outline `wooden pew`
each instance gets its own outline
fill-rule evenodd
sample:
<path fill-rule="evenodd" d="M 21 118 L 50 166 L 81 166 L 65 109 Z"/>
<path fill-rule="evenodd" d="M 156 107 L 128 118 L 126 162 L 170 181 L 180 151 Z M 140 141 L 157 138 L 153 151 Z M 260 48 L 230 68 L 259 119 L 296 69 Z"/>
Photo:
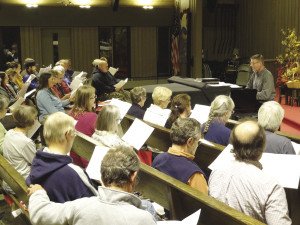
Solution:
<path fill-rule="evenodd" d="M 14 192 L 16 194 L 4 193 L 6 194 L 14 201 L 15 205 L 19 207 L 21 209 L 23 213 L 22 215 L 24 215 L 22 219 L 23 219 L 25 224 L 30 224 L 28 210 L 27 212 L 21 204 L 20 205 L 21 200 L 27 207 L 28 205 L 27 186 L 24 179 L 8 162 L 1 154 L 0 157 L 0 178 L 8 184 Z M 1 184 L 2 186 L 2 182 L 1 180 Z"/>
<path fill-rule="evenodd" d="M 185 184 L 171 177 L 160 172 L 155 169 L 142 163 L 139 174 L 139 181 L 136 190 L 140 192 L 143 196 L 152 200 L 163 206 L 165 208 L 170 211 L 172 219 L 182 219 L 200 208 L 202 209 L 201 216 L 198 224 L 209 225 L 217 224 L 222 225 L 253 224 L 251 225 L 265 224 L 229 207 L 221 202 L 218 201 L 211 197 L 207 196 Z M 95 147 L 98 143 L 89 137 L 78 132 L 71 150 L 88 160 L 89 160 Z"/>
<path fill-rule="evenodd" d="M 225 146 L 220 145 L 207 141 L 207 143 L 199 143 L 195 156 L 194 160 L 205 173 L 208 177 L 211 171 L 208 167 L 218 156 L 225 147 Z M 300 224 L 300 188 L 296 189 L 289 189 L 285 188 L 289 209 L 289 213 L 294 225 L 295 224 Z M 156 147 L 156 142 L 151 141 L 160 138 L 160 142 L 166 142 L 164 143 L 159 143 L 160 146 L 166 146 L 162 149 L 168 149 L 170 141 L 170 135 L 166 135 L 166 132 L 170 133 L 170 130 L 154 124 L 149 123 L 144 121 L 146 123 L 155 128 L 155 132 L 152 133 L 152 136 L 157 134 L 157 138 L 152 137 L 152 139 L 149 138 L 146 143 L 151 146 Z M 134 117 L 127 115 L 123 118 L 124 123 L 123 126 L 123 130 L 126 131 L 128 125 L 133 121 Z M 296 142 L 298 139 L 300 142 L 300 138 L 294 136 L 292 140 Z M 236 124 L 239 122 L 235 121 L 231 122 Z M 287 134 L 283 133 L 283 137 Z M 286 137 L 291 137 L 290 135 Z"/>

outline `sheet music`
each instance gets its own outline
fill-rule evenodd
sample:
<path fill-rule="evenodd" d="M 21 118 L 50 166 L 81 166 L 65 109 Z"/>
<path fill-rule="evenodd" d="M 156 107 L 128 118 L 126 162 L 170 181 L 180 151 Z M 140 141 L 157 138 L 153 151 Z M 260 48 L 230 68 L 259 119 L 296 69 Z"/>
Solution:
<path fill-rule="evenodd" d="M 112 105 L 114 105 L 118 107 L 120 112 L 120 119 L 122 120 L 132 105 L 133 104 L 131 104 L 127 102 L 122 101 L 118 99 L 114 99 L 114 97 L 110 102 L 109 104 Z"/>
<path fill-rule="evenodd" d="M 300 144 L 296 143 L 292 141 L 292 144 L 296 154 L 299 155 L 300 155 Z"/>
<path fill-rule="evenodd" d="M 25 82 L 26 83 L 31 83 L 32 80 L 36 78 L 35 74 L 31 74 Z"/>
<path fill-rule="evenodd" d="M 86 77 L 84 77 L 84 72 L 82 71 L 81 73 L 76 76 L 75 76 L 70 85 L 70 88 L 73 90 L 79 89 L 78 88 L 82 82 L 83 83 L 86 79 Z"/>
<path fill-rule="evenodd" d="M 90 178 L 99 181 L 101 181 L 101 171 L 100 173 L 101 168 L 101 164 L 104 157 L 109 150 L 109 148 L 108 147 L 100 146 L 96 146 L 93 152 L 92 156 L 86 169 L 86 171 Z"/>
<path fill-rule="evenodd" d="M 34 135 L 41 125 L 39 121 L 36 119 L 33 125 L 30 129 L 29 131 L 28 129 L 27 136 L 30 138 Z"/>
<path fill-rule="evenodd" d="M 122 80 L 120 81 L 116 84 L 113 86 L 117 89 L 121 89 L 128 81 L 128 78 L 124 79 L 126 80 Z"/>
<path fill-rule="evenodd" d="M 164 127 L 166 122 L 170 115 L 171 111 L 172 110 L 166 109 L 162 109 L 159 107 L 152 104 L 151 105 L 149 108 L 148 107 L 144 115 L 143 121 L 144 120 L 150 122 L 154 124 L 156 124 L 160 126 Z"/>
<path fill-rule="evenodd" d="M 51 63 L 48 67 L 44 68 L 40 68 L 39 73 L 38 72 L 37 77 L 41 77 L 39 76 L 43 73 L 46 73 L 50 71 L 52 67 Z"/>
<path fill-rule="evenodd" d="M 36 93 L 36 89 L 34 89 L 26 93 L 24 97 L 25 97 L 25 99 L 29 96 L 33 94 L 35 91 Z"/>
<path fill-rule="evenodd" d="M 199 217 L 200 219 L 201 209 L 200 209 L 198 210 L 181 221 L 176 221 L 172 220 L 166 221 L 157 221 L 157 224 L 160 225 L 197 225 L 198 223 Z"/>
<path fill-rule="evenodd" d="M 208 119 L 210 111 L 210 106 L 203 105 L 197 104 L 195 104 L 194 108 L 191 113 L 190 118 L 193 118 L 197 120 L 201 125 L 205 123 Z"/>
<path fill-rule="evenodd" d="M 136 118 L 130 127 L 127 131 L 122 138 L 123 140 L 133 147 L 138 150 L 141 149 L 141 148 L 150 136 L 154 130 L 154 128 L 148 125 L 140 120 Z"/>
<path fill-rule="evenodd" d="M 279 154 L 267 153 L 263 153 L 262 158 L 259 160 L 263 167 L 263 171 L 273 178 L 282 186 L 287 188 L 298 189 L 299 182 L 300 176 L 300 155 Z M 232 149 L 232 145 L 228 145 L 216 159 L 208 168 L 212 170 L 218 169 L 229 164 L 230 162 L 235 160 L 234 155 L 229 151 Z"/>
<path fill-rule="evenodd" d="M 109 67 L 108 71 L 114 76 L 117 72 L 118 72 L 119 68 Z"/>
<path fill-rule="evenodd" d="M 9 107 L 9 109 L 11 112 L 21 105 L 25 100 L 23 97 L 19 97 L 15 103 Z"/>

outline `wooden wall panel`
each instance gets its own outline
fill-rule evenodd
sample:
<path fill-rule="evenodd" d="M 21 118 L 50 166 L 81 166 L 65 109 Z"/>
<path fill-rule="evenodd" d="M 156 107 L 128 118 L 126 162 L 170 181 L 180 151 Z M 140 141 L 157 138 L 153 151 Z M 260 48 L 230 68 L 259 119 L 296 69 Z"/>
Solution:
<path fill-rule="evenodd" d="M 131 78 L 153 78 L 157 77 L 157 29 L 154 27 L 131 27 Z"/>

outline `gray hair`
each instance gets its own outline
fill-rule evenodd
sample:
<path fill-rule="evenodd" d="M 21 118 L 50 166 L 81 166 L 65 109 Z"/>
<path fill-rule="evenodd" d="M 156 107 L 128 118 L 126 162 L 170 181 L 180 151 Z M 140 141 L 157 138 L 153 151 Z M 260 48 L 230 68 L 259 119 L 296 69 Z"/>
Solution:
<path fill-rule="evenodd" d="M 192 118 L 178 118 L 173 124 L 171 128 L 170 136 L 173 144 L 182 145 L 186 144 L 189 138 L 195 138 L 200 132 L 201 134 L 201 127 L 200 129 L 201 124 L 196 120 Z"/>
<path fill-rule="evenodd" d="M 131 177 L 134 172 L 138 171 L 140 167 L 140 163 L 139 159 L 137 155 L 132 148 L 123 146 L 119 146 L 114 149 L 110 149 L 105 155 L 101 164 L 101 179 L 104 186 L 108 187 L 112 185 L 122 188 L 131 182 Z"/>
<path fill-rule="evenodd" d="M 211 104 L 209 116 L 208 120 L 205 125 L 204 132 L 205 133 L 208 131 L 210 124 L 211 123 L 213 119 L 218 119 L 224 122 L 228 122 L 227 121 L 230 117 L 230 112 L 232 112 L 235 106 L 235 105 L 231 97 L 224 95 L 218 95 Z"/>
<path fill-rule="evenodd" d="M 131 96 L 132 103 L 138 104 L 141 101 L 142 97 L 146 97 L 146 89 L 142 87 L 137 87 L 133 88 L 130 92 L 130 96 Z"/>
<path fill-rule="evenodd" d="M 168 100 L 172 95 L 172 91 L 168 88 L 160 86 L 156 87 L 155 87 L 152 94 L 152 98 L 155 105 L 159 105 L 161 103 L 159 102 L 164 102 Z"/>
<path fill-rule="evenodd" d="M 71 131 L 75 131 L 75 120 L 70 116 L 62 112 L 58 112 L 51 114 L 46 120 L 44 126 L 43 132 L 44 138 L 48 146 L 51 143 L 60 143 L 65 140 L 64 139 L 66 133 Z"/>
<path fill-rule="evenodd" d="M 114 133 L 117 133 L 119 129 L 119 125 L 118 121 L 120 118 L 120 112 L 117 106 L 111 105 L 105 105 L 101 110 L 98 115 L 96 123 L 96 129 L 100 131 L 106 131 Z"/>
<path fill-rule="evenodd" d="M 280 126 L 282 121 L 284 117 L 284 110 L 278 102 L 274 101 L 267 101 L 269 102 L 265 102 L 259 109 L 258 114 L 258 123 L 266 130 L 273 132 L 277 131 Z"/>

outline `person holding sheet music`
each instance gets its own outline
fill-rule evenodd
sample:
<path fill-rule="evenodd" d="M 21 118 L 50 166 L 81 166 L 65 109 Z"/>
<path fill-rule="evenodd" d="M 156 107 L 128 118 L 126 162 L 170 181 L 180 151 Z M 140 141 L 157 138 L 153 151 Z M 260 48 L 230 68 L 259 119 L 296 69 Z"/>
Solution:
<path fill-rule="evenodd" d="M 98 114 L 98 115 L 96 123 L 96 128 L 95 132 L 92 136 L 92 138 L 99 142 L 103 145 L 107 147 L 113 148 L 121 145 L 128 146 L 130 146 L 128 144 L 121 139 L 120 134 L 121 136 L 120 117 L 120 113 L 118 107 L 113 105 L 105 105 Z"/>
<path fill-rule="evenodd" d="M 45 147 L 40 151 L 37 152 L 32 164 L 30 174 L 25 182 L 29 185 L 32 184 L 40 184 L 46 190 L 51 201 L 63 203 L 67 201 L 71 201 L 79 198 L 95 196 L 97 192 L 90 182 L 89 178 L 81 168 L 72 163 L 72 158 L 67 154 L 69 154 L 75 138 L 75 130 L 74 119 L 66 114 L 61 112 L 56 112 L 48 117 L 45 123 L 43 132 L 47 147 Z"/>
<path fill-rule="evenodd" d="M 24 85 L 23 80 L 23 78 L 21 74 L 21 64 L 17 62 L 11 61 L 13 62 L 7 62 L 7 64 L 6 64 L 8 69 L 10 69 L 10 68 L 14 70 L 15 72 L 16 70 L 17 76 L 16 74 L 15 82 L 18 86 L 19 90 L 22 89 L 23 85 Z"/>
<path fill-rule="evenodd" d="M 3 155 L 14 168 L 26 179 L 30 173 L 32 161 L 35 156 L 36 152 L 36 145 L 31 139 L 27 137 L 27 133 L 34 124 L 37 117 L 37 110 L 31 106 L 21 105 L 12 112 L 13 118 L 15 122 L 16 126 L 15 128 L 8 131 L 5 136 L 3 143 Z"/>
<path fill-rule="evenodd" d="M 134 87 L 130 92 L 131 97 L 132 105 L 128 111 L 127 114 L 128 114 L 140 119 L 143 119 L 145 112 L 145 110 L 141 107 L 143 107 L 146 100 L 147 99 L 146 94 L 146 89 L 142 87 Z"/>
<path fill-rule="evenodd" d="M 171 113 L 166 123 L 165 127 L 170 129 L 172 125 L 177 119 L 178 118 L 187 118 L 190 116 L 191 112 L 191 99 L 189 95 L 187 94 L 177 94 L 172 100 L 170 110 L 171 108 Z"/>
<path fill-rule="evenodd" d="M 288 207 L 286 197 L 285 190 L 277 182 L 274 178 L 268 175 L 262 170 L 262 166 L 259 161 L 261 158 L 265 148 L 266 139 L 264 129 L 254 121 L 246 121 L 236 126 L 233 130 L 231 136 L 231 142 L 233 146 L 233 152 L 235 159 L 224 165 L 216 168 L 212 172 L 209 179 L 209 195 L 242 212 L 269 225 L 290 225 L 292 221 L 289 217 Z"/>
<path fill-rule="evenodd" d="M 61 82 L 63 75 L 51 70 L 51 71 L 47 73 L 43 73 L 40 75 L 39 86 L 38 91 L 36 97 L 36 103 L 40 114 L 39 119 L 42 123 L 45 120 L 46 116 L 56 112 L 65 112 L 64 107 L 70 104 L 70 99 L 61 100 L 55 96 L 51 89 L 54 85 L 60 82 Z"/>
<path fill-rule="evenodd" d="M 37 75 L 38 74 L 37 69 L 37 65 L 34 59 L 30 58 L 26 58 L 24 62 L 24 66 L 25 68 L 22 72 L 21 74 L 23 78 L 23 83 L 25 83 L 27 81 L 31 74 Z M 37 78 L 34 78 L 31 82 L 29 87 L 28 90 L 29 91 L 33 89 L 37 89 L 39 85 L 38 80 Z"/>
<path fill-rule="evenodd" d="M 0 120 L 3 119 L 6 115 L 8 109 L 9 101 L 5 96 L 1 95 L 0 96 Z M 3 152 L 3 142 L 5 135 L 8 132 L 0 121 L 0 153 L 2 156 Z"/>
<path fill-rule="evenodd" d="M 210 112 L 209 115 L 208 120 L 207 122 L 203 124 L 203 128 L 204 139 L 225 146 L 229 145 L 229 141 L 231 130 L 225 126 L 229 118 L 230 118 L 234 111 L 233 111 L 235 106 L 233 100 L 228 96 L 222 95 L 218 95 L 211 104 Z"/>
<path fill-rule="evenodd" d="M 51 89 L 56 96 L 62 100 L 68 99 L 70 96 L 71 90 L 68 84 L 65 80 L 64 78 L 65 70 L 63 66 L 58 65 L 58 66 L 53 67 L 53 69 L 52 70 L 57 72 L 57 76 L 60 78 L 60 82 L 54 85 Z"/>
<path fill-rule="evenodd" d="M 79 199 L 75 201 L 71 201 L 61 204 L 50 202 L 47 192 L 40 185 L 31 185 L 28 190 L 30 196 L 29 203 L 30 221 L 35 225 L 39 224 L 56 225 L 64 224 L 75 225 L 108 224 L 129 225 L 152 225 L 156 224 L 152 215 L 143 208 L 141 200 L 132 193 L 137 182 L 137 174 L 140 167 L 140 163 L 137 155 L 131 148 L 121 147 L 114 149 L 110 149 L 104 157 L 101 164 L 101 179 L 104 186 L 97 187 L 99 193 L 97 197 L 85 198 Z"/>
<path fill-rule="evenodd" d="M 280 104 L 278 102 L 274 101 L 270 101 L 263 103 L 258 112 L 258 124 L 262 126 L 265 130 L 266 138 L 266 147 L 265 152 L 271 153 L 284 154 L 296 154 L 293 146 L 291 140 L 283 136 L 279 135 L 275 133 L 280 127 L 282 121 L 284 117 L 284 110 Z"/>
<path fill-rule="evenodd" d="M 171 128 L 171 132 L 170 137 L 171 137 L 172 145 L 167 152 L 159 154 L 154 160 L 152 166 L 162 172 L 177 179 L 206 194 L 208 193 L 208 188 L 204 172 L 201 170 L 197 164 L 193 162 L 198 145 L 198 143 L 201 137 L 201 131 L 200 124 L 197 120 L 190 118 L 178 118 L 173 124 Z"/>
<path fill-rule="evenodd" d="M 113 98 L 117 98 L 124 101 L 129 102 L 131 102 L 130 95 L 131 94 L 127 91 L 123 90 L 123 86 L 119 86 L 118 84 L 122 81 L 118 79 L 108 72 L 108 65 L 107 61 L 98 59 L 97 59 L 93 61 L 94 69 L 92 73 L 92 86 L 95 87 L 98 100 L 104 101 L 105 100 Z"/>
<path fill-rule="evenodd" d="M 77 122 L 75 126 L 75 129 L 80 132 L 86 135 L 91 137 L 94 134 L 96 125 L 97 115 L 95 112 L 95 103 L 96 97 L 95 92 L 95 88 L 91 86 L 87 85 L 82 85 L 84 86 L 79 87 L 76 92 L 75 95 L 74 105 L 72 109 L 70 110 L 69 115 L 73 117 Z M 88 165 L 88 161 L 80 157 L 75 153 L 71 151 L 71 157 L 73 158 L 74 164 L 78 165 L 84 168 Z"/>
<path fill-rule="evenodd" d="M 257 94 L 256 96 L 257 100 L 261 101 L 265 101 L 274 100 L 276 93 L 275 94 L 274 80 L 273 76 L 271 72 L 265 68 L 264 63 L 264 57 L 260 54 L 255 54 L 257 55 L 253 55 L 250 59 L 250 65 L 253 71 L 253 74 L 251 75 L 246 87 L 247 88 L 255 89 L 257 90 Z"/>
<path fill-rule="evenodd" d="M 71 70 L 71 60 L 69 59 L 62 59 L 58 61 L 55 65 L 56 66 L 62 66 L 64 69 L 64 82 L 68 85 L 70 85 L 72 80 L 72 76 L 74 72 L 74 71 Z"/>

